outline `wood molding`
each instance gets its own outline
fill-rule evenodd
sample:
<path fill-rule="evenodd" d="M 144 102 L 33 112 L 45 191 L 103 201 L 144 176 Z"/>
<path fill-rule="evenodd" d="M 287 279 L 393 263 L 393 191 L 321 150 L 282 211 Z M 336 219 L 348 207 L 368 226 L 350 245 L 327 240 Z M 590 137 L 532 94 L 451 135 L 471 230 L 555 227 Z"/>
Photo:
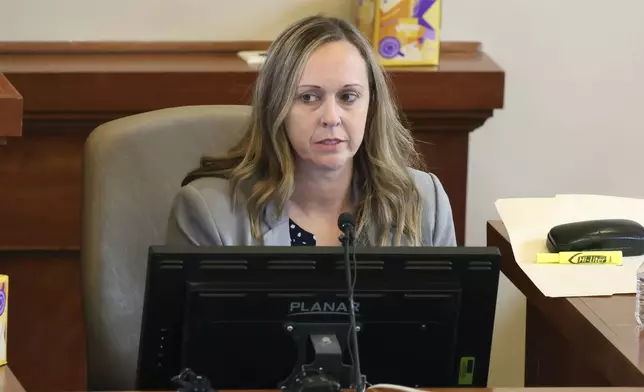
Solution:
<path fill-rule="evenodd" d="M 70 54 L 93 53 L 211 53 L 233 53 L 244 50 L 266 50 L 271 41 L 179 41 L 175 42 L 143 41 L 72 41 L 70 42 L 0 42 L 0 53 L 11 54 Z"/>
<path fill-rule="evenodd" d="M 414 133 L 431 132 L 444 132 L 448 131 L 459 132 L 470 132 L 484 125 L 487 120 L 493 116 L 493 110 L 473 110 L 469 111 L 433 111 L 429 112 L 419 111 L 407 111 L 402 114 L 413 129 Z"/>
<path fill-rule="evenodd" d="M 486 121 L 494 115 L 493 110 L 433 111 L 410 111 L 400 111 L 403 122 L 414 129 L 414 132 L 430 132 L 451 130 L 468 132 L 476 129 L 484 125 Z M 139 113 L 134 111 L 120 112 L 33 112 L 25 114 L 24 120 L 29 122 L 29 132 L 48 132 L 53 130 L 74 132 L 81 128 L 89 129 L 109 121 Z"/>
<path fill-rule="evenodd" d="M 44 42 L 0 41 L 0 54 L 37 54 L 56 53 L 60 54 L 79 53 L 233 53 L 241 51 L 267 50 L 271 42 L 266 40 L 256 41 L 124 41 L 98 41 Z M 446 53 L 471 53 L 481 51 L 481 43 L 474 41 L 446 41 L 441 43 L 441 52 Z"/>
<path fill-rule="evenodd" d="M 22 136 L 22 123 L 23 99 L 21 95 L 3 74 L 0 73 L 0 146 L 6 143 L 8 137 Z"/>
<path fill-rule="evenodd" d="M 101 55 L 15 56 L 9 59 L 0 55 L 0 70 L 5 69 L 5 75 L 25 98 L 25 114 L 46 113 L 75 113 L 140 112 L 175 106 L 198 104 L 249 104 L 257 73 L 234 55 L 178 55 L 133 55 L 119 56 Z M 470 58 L 462 58 L 460 54 L 446 55 L 439 70 L 428 68 L 392 69 L 388 72 L 400 109 L 407 111 L 451 111 L 492 110 L 503 107 L 504 85 L 504 72 L 485 54 L 474 55 Z"/>

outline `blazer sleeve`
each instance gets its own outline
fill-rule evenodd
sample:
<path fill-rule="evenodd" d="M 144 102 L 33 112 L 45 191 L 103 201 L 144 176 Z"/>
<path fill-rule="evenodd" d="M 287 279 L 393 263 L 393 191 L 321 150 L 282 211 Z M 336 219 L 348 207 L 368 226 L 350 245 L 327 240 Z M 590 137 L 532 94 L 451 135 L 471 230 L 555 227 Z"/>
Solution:
<path fill-rule="evenodd" d="M 189 184 L 180 189 L 173 202 L 168 223 L 166 238 L 166 244 L 171 245 L 186 245 L 203 246 L 222 245 L 222 240 L 211 211 L 204 197 L 200 191 Z"/>
<path fill-rule="evenodd" d="M 432 173 L 416 170 L 412 170 L 416 184 L 423 200 L 422 234 L 423 238 L 422 243 L 423 246 L 457 246 L 456 242 L 455 231 L 450 201 L 438 177 Z"/>
<path fill-rule="evenodd" d="M 433 246 L 457 246 L 455 234 L 455 230 L 451 205 L 447 194 L 439 179 L 434 174 L 429 173 L 430 178 L 432 179 L 434 192 L 434 217 L 432 237 L 432 242 Z"/>

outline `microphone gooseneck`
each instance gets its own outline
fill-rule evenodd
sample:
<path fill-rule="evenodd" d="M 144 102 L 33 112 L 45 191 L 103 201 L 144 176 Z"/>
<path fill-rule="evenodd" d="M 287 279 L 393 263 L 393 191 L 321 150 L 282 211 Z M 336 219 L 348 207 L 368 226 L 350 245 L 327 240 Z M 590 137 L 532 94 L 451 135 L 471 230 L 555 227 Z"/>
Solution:
<path fill-rule="evenodd" d="M 354 242 L 355 238 L 355 220 L 352 214 L 345 212 L 338 217 L 338 227 L 343 233 L 340 239 L 344 249 L 344 254 L 345 274 L 348 292 L 350 324 L 349 337 L 349 346 L 354 369 L 355 386 L 356 392 L 361 392 L 365 391 L 366 383 L 363 379 L 360 367 L 360 362 L 357 338 L 357 326 L 355 312 L 354 292 L 355 276 L 352 277 L 350 254 L 350 248 L 355 246 Z M 355 257 L 355 248 L 354 251 L 354 269 L 356 264 Z"/>
<path fill-rule="evenodd" d="M 349 236 L 352 243 L 354 238 L 355 232 L 355 220 L 352 214 L 347 212 L 342 212 L 338 218 L 338 226 L 345 236 Z M 353 245 L 353 243 L 350 244 Z"/>

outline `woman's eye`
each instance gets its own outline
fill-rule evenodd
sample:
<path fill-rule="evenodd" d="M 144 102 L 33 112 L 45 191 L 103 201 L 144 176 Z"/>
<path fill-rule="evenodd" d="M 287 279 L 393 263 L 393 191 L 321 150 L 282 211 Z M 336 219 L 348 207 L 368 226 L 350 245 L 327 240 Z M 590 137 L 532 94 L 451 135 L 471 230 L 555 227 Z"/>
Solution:
<path fill-rule="evenodd" d="M 341 96 L 341 97 L 344 102 L 352 103 L 356 100 L 358 99 L 358 95 L 354 93 L 346 93 Z"/>
<path fill-rule="evenodd" d="M 311 103 L 317 101 L 317 96 L 313 95 L 315 94 L 306 93 L 301 95 L 301 100 L 306 103 Z"/>

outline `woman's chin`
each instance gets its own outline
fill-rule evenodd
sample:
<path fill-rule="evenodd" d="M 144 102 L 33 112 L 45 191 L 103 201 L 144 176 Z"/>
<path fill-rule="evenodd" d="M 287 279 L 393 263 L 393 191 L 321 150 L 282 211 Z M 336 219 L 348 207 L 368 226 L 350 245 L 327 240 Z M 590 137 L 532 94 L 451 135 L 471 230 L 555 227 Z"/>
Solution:
<path fill-rule="evenodd" d="M 315 162 L 315 166 L 322 170 L 333 171 L 338 171 L 343 169 L 352 163 L 350 159 L 341 159 L 335 158 L 337 159 L 322 159 Z"/>

